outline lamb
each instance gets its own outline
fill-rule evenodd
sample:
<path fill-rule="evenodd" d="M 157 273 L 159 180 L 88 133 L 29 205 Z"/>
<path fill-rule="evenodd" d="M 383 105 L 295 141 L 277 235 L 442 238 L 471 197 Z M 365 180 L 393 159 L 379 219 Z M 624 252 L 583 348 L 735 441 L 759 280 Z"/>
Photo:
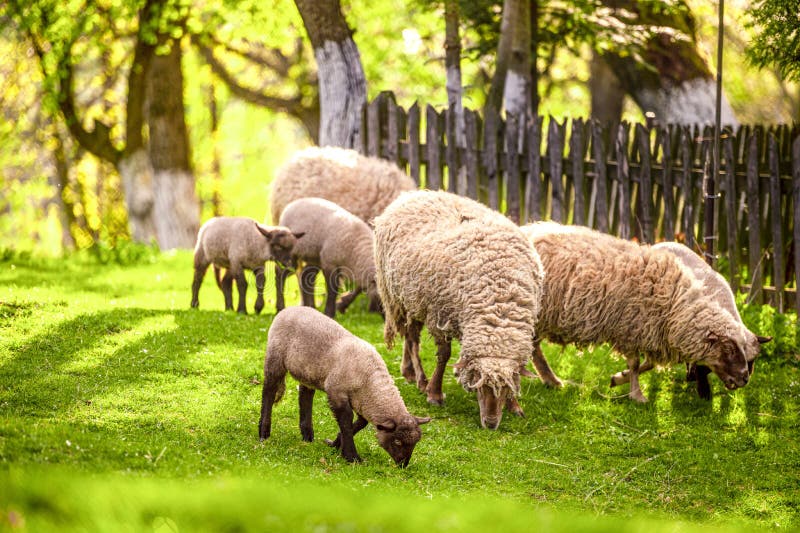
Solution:
<path fill-rule="evenodd" d="M 531 351 L 535 324 L 539 310 L 543 272 L 536 252 L 516 225 L 498 213 L 471 200 L 441 191 L 405 192 L 375 219 L 375 256 L 378 289 L 385 311 L 384 338 L 389 348 L 398 333 L 405 338 L 402 365 L 403 376 L 427 394 L 428 402 L 443 404 L 442 381 L 445 367 L 451 355 L 451 339 L 461 341 L 461 358 L 455 365 L 458 380 L 466 390 L 477 393 L 482 427 L 496 429 L 501 422 L 504 404 L 519 415 L 523 412 L 514 401 L 519 389 L 520 373 Z M 423 324 L 437 343 L 437 365 L 429 383 L 419 361 L 419 341 Z"/>
<path fill-rule="evenodd" d="M 674 255 L 597 232 L 585 227 L 565 226 L 550 222 L 539 222 L 521 228 L 539 252 L 546 272 L 542 309 L 537 326 L 539 336 L 560 344 L 574 343 L 578 346 L 607 342 L 626 358 L 628 370 L 612 377 L 611 386 L 630 381 L 630 397 L 639 403 L 647 401 L 639 386 L 638 375 L 656 366 L 665 366 L 682 361 L 701 363 L 710 367 L 730 390 L 747 385 L 749 374 L 745 353 L 746 342 L 741 325 L 713 299 L 705 297 L 701 283 Z M 542 355 L 538 341 L 533 360 Z M 646 358 L 640 367 L 640 354 Z"/>
<path fill-rule="evenodd" d="M 654 245 L 653 249 L 662 250 L 672 253 L 682 261 L 684 265 L 691 269 L 696 278 L 701 281 L 704 287 L 706 296 L 715 299 L 723 309 L 732 315 L 743 326 L 746 340 L 745 351 L 745 357 L 748 362 L 749 372 L 752 377 L 754 370 L 754 361 L 759 356 L 762 344 L 769 342 L 773 338 L 756 335 L 745 327 L 735 303 L 735 299 L 732 291 L 726 280 L 689 247 L 676 242 L 662 242 Z M 696 380 L 698 393 L 701 398 L 711 399 L 711 391 L 708 379 L 709 370 L 706 366 L 687 365 L 687 381 Z"/>
<path fill-rule="evenodd" d="M 363 156 L 353 150 L 331 147 L 318 148 L 314 147 L 297 152 L 278 172 L 272 184 L 271 201 L 271 214 L 276 225 L 285 207 L 294 200 L 305 197 L 319 197 L 332 201 L 369 224 L 403 191 L 416 189 L 415 183 L 393 163 L 381 159 Z"/>
<path fill-rule="evenodd" d="M 336 301 L 341 277 L 356 283 L 356 292 L 364 290 L 369 297 L 371 309 L 379 309 L 380 305 L 375 278 L 375 266 L 373 254 L 373 232 L 365 222 L 334 203 L 321 198 L 301 198 L 287 205 L 280 218 L 280 225 L 305 236 L 292 248 L 291 262 L 295 267 L 301 262 L 305 265 L 299 278 L 304 305 L 314 306 L 314 281 L 320 268 L 325 278 L 327 290 L 325 314 L 333 319 L 336 311 Z M 289 271 L 281 265 L 276 264 L 276 296 L 278 312 L 284 308 L 284 284 Z"/>
<path fill-rule="evenodd" d="M 265 226 L 252 219 L 244 217 L 214 217 L 203 224 L 198 233 L 197 241 L 194 253 L 194 274 L 191 307 L 196 309 L 199 305 L 198 293 L 209 265 L 214 264 L 215 280 L 225 296 L 225 310 L 233 309 L 232 285 L 235 278 L 239 295 L 237 312 L 246 314 L 246 297 L 247 283 L 244 273 L 244 269 L 252 270 L 256 275 L 257 298 L 255 304 L 255 312 L 260 313 L 264 306 L 263 292 L 265 280 L 264 273 L 264 265 L 266 261 L 273 260 L 277 263 L 288 263 L 291 257 L 291 250 L 303 233 L 292 233 L 287 227 L 275 227 Z M 221 267 L 226 269 L 225 275 L 220 279 Z"/>
<path fill-rule="evenodd" d="M 288 371 L 299 383 L 300 432 L 304 441 L 312 442 L 314 438 L 312 415 L 313 398 L 316 390 L 322 390 L 327 394 L 330 407 L 338 423 L 339 432 L 334 441 L 325 441 L 331 446 L 339 449 L 345 460 L 361 462 L 353 440 L 354 435 L 371 422 L 377 429 L 377 440 L 400 468 L 408 465 L 415 446 L 421 437 L 420 425 L 429 422 L 431 418 L 418 418 L 409 413 L 384 362 L 372 345 L 353 335 L 333 320 L 308 307 L 292 307 L 278 314 L 270 327 L 264 366 L 264 375 L 259 435 L 261 441 L 270 437 L 273 404 L 281 399 L 285 391 L 285 376 Z M 353 421 L 354 410 L 357 418 Z"/>

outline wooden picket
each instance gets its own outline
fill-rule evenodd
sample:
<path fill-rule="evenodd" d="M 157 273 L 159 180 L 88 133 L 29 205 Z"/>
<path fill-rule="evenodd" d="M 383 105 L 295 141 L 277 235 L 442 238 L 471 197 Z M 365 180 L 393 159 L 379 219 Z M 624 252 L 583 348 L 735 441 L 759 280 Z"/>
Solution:
<path fill-rule="evenodd" d="M 464 108 L 464 145 L 456 146 L 455 122 L 451 110 L 413 104 L 407 111 L 397 104 L 391 92 L 384 92 L 366 106 L 361 120 L 364 131 L 360 151 L 394 161 L 410 175 L 419 186 L 460 193 L 498 209 L 519 224 L 544 219 L 587 226 L 625 238 L 634 238 L 644 243 L 678 239 L 699 253 L 703 253 L 703 179 L 711 171 L 713 128 L 695 126 L 627 124 L 606 125 L 580 119 L 558 121 L 552 117 L 501 117 L 492 112 L 483 119 L 477 112 Z M 716 184 L 715 254 L 733 289 L 747 293 L 750 300 L 769 303 L 781 310 L 792 307 L 800 311 L 800 299 L 796 295 L 800 279 L 800 215 L 800 132 L 796 126 L 744 126 L 721 132 L 721 172 Z"/>

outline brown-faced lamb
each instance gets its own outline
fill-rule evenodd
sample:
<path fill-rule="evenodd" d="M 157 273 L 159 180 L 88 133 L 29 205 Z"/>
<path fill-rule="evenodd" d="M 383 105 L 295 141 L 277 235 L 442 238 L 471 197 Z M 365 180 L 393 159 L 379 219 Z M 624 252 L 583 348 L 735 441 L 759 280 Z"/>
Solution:
<path fill-rule="evenodd" d="M 343 457 L 349 462 L 362 461 L 356 450 L 353 437 L 370 422 L 376 427 L 378 442 L 400 467 L 407 467 L 415 446 L 421 437 L 420 425 L 429 422 L 431 418 L 421 418 L 410 415 L 384 362 L 373 346 L 352 334 L 333 320 L 313 309 L 306 307 L 292 307 L 278 314 L 269 329 L 265 363 L 259 436 L 262 441 L 270 436 L 273 404 L 281 399 L 285 391 L 285 376 L 287 372 L 299 382 L 300 433 L 304 441 L 312 442 L 314 438 L 312 415 L 313 398 L 316 389 L 327 393 L 329 405 L 339 426 L 339 432 L 335 440 L 325 442 L 340 450 Z M 357 418 L 353 421 L 354 411 Z"/>
<path fill-rule="evenodd" d="M 709 366 L 730 390 L 746 385 L 750 377 L 745 356 L 745 339 L 741 325 L 713 299 L 705 296 L 701 283 L 673 254 L 600 233 L 584 227 L 562 225 L 550 222 L 539 222 L 521 228 L 538 250 L 546 273 L 542 308 L 536 330 L 540 337 L 561 344 L 573 343 L 580 346 L 606 342 L 626 358 L 628 370 L 612 377 L 611 386 L 630 381 L 630 398 L 640 402 L 647 401 L 639 386 L 639 374 L 657 366 L 665 366 L 681 362 L 697 362 Z M 537 341 L 534 358 L 543 356 Z M 640 355 L 645 355 L 645 360 L 640 366 Z"/>
<path fill-rule="evenodd" d="M 703 285 L 706 296 L 715 299 L 723 309 L 732 315 L 743 327 L 746 340 L 745 351 L 745 357 L 748 362 L 749 372 L 752 378 L 755 359 L 759 356 L 762 344 L 769 342 L 772 338 L 757 335 L 745 327 L 736 305 L 733 293 L 726 279 L 716 271 L 688 246 L 675 242 L 662 242 L 654 245 L 653 249 L 662 250 L 672 253 L 682 261 L 684 265 L 691 269 L 695 276 Z M 702 365 L 687 364 L 687 381 L 696 380 L 697 390 L 700 397 L 706 399 L 711 399 L 711 389 L 708 380 L 709 368 Z"/>
<path fill-rule="evenodd" d="M 519 415 L 523 413 L 514 399 L 519 389 L 520 374 L 531 352 L 536 320 L 539 310 L 543 272 L 536 252 L 516 225 L 498 213 L 474 201 L 444 192 L 417 191 L 404 193 L 375 220 L 375 256 L 378 288 L 385 312 L 384 338 L 390 348 L 397 333 L 405 338 L 402 365 L 403 376 L 427 394 L 429 403 L 443 403 L 442 379 L 451 351 L 451 339 L 461 340 L 461 356 L 457 365 L 457 379 L 466 390 L 477 392 L 482 426 L 492 429 L 498 428 L 506 404 Z M 437 365 L 429 383 L 419 360 L 419 340 L 423 324 L 437 343 Z"/>
<path fill-rule="evenodd" d="M 363 290 L 370 299 L 370 309 L 379 309 L 380 305 L 375 278 L 375 266 L 373 254 L 373 231 L 365 222 L 334 203 L 321 198 L 300 198 L 286 206 L 280 218 L 280 225 L 305 236 L 292 248 L 292 265 L 303 265 L 299 280 L 304 305 L 314 306 L 314 284 L 317 272 L 321 269 L 326 282 L 327 294 L 324 314 L 333 318 L 336 311 L 336 300 L 341 280 L 346 279 L 354 283 L 357 291 Z M 284 308 L 284 284 L 289 270 L 276 263 L 276 296 L 278 312 Z"/>
<path fill-rule="evenodd" d="M 246 297 L 247 283 L 243 269 L 252 270 L 256 276 L 257 298 L 255 304 L 255 312 L 260 313 L 264 306 L 263 290 L 265 281 L 264 266 L 266 261 L 271 260 L 286 264 L 290 261 L 292 249 L 303 233 L 293 233 L 286 227 L 265 226 L 252 219 L 244 217 L 215 217 L 203 224 L 199 230 L 194 253 L 194 273 L 191 308 L 199 307 L 199 290 L 209 265 L 214 264 L 215 279 L 224 296 L 226 310 L 233 309 L 232 285 L 235 279 L 239 295 L 237 311 L 246 314 Z M 221 268 L 227 269 L 224 275 L 220 280 Z"/>
<path fill-rule="evenodd" d="M 272 184 L 271 201 L 271 213 L 276 225 L 285 207 L 294 200 L 306 197 L 320 197 L 333 202 L 370 224 L 401 192 L 415 189 L 414 181 L 393 163 L 377 158 L 363 156 L 353 150 L 334 147 L 313 147 L 296 152 L 292 158 L 280 168 Z"/>

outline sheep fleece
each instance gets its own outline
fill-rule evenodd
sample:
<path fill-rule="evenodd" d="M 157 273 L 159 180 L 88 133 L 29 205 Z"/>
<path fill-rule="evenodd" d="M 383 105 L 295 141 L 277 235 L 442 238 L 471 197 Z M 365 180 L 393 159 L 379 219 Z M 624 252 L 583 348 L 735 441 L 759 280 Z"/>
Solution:
<path fill-rule="evenodd" d="M 456 338 L 461 341 L 461 361 L 464 365 L 458 374 L 458 381 L 470 392 L 483 384 L 497 390 L 505 385 L 519 391 L 519 371 L 531 353 L 534 328 L 539 311 L 543 273 L 538 255 L 517 226 L 500 214 L 474 201 L 445 192 L 415 191 L 402 194 L 375 222 L 375 251 L 378 288 L 386 312 L 385 341 L 390 348 L 397 332 L 404 336 L 412 320 L 423 323 L 438 343 Z"/>
<path fill-rule="evenodd" d="M 272 185 L 271 202 L 272 217 L 276 224 L 284 208 L 294 200 L 305 197 L 319 197 L 332 201 L 363 220 L 369 223 L 378 215 L 403 191 L 416 189 L 415 183 L 393 163 L 381 159 L 363 156 L 353 150 L 331 147 L 318 148 L 314 147 L 297 152 L 289 161 L 280 168 Z"/>

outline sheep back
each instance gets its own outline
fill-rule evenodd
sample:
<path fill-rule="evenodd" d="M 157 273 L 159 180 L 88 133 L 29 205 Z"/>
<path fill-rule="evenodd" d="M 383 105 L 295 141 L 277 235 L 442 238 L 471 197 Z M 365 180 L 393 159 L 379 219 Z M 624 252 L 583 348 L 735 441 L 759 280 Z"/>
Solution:
<path fill-rule="evenodd" d="M 298 152 L 280 168 L 272 184 L 271 203 L 272 217 L 276 224 L 284 209 L 291 201 L 305 197 L 320 197 L 331 201 L 370 224 L 402 191 L 415 189 L 415 183 L 393 163 L 377 158 L 363 156 L 353 150 L 331 147 L 318 148 L 312 147 Z"/>
<path fill-rule="evenodd" d="M 258 229 L 259 223 L 252 218 L 244 217 L 215 217 L 210 219 L 202 225 L 199 231 L 195 248 L 195 258 L 202 257 L 206 263 L 211 263 L 224 268 L 231 268 L 232 265 L 253 270 L 263 266 L 266 261 L 273 259 L 273 251 L 269 241 Z M 291 249 L 297 241 L 288 228 L 277 226 L 261 226 L 264 230 L 275 231 L 272 246 L 278 245 L 285 249 Z"/>

